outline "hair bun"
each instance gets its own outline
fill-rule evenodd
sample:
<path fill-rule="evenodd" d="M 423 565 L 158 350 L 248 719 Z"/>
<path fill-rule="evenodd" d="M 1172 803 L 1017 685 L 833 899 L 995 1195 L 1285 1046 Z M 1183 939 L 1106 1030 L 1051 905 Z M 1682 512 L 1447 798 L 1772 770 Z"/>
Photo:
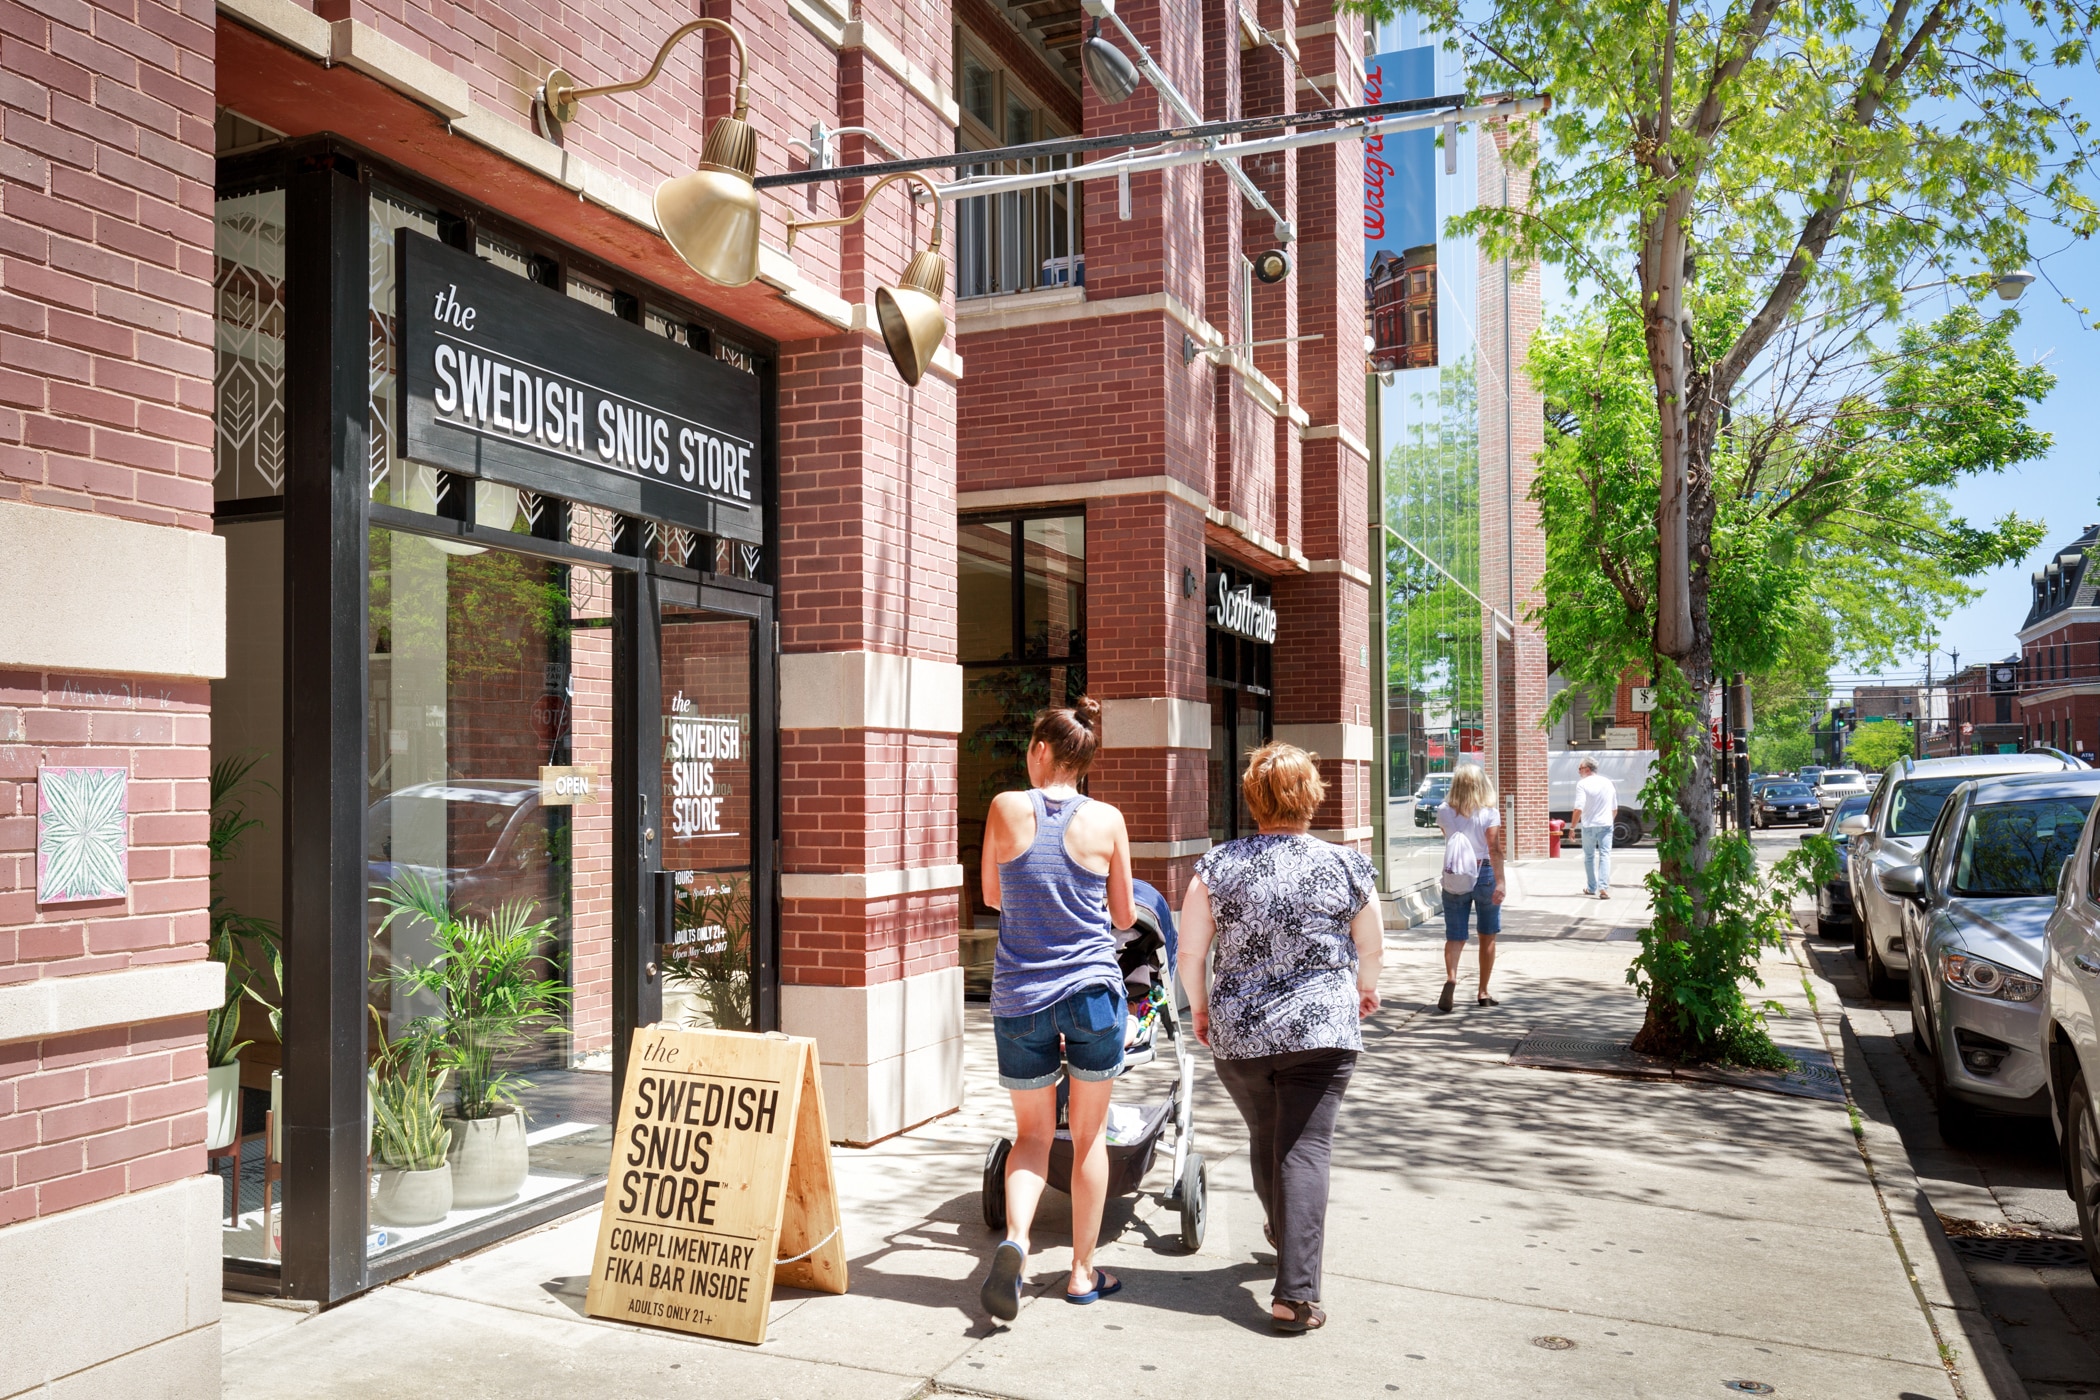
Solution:
<path fill-rule="evenodd" d="M 1072 709 L 1076 718 L 1089 729 L 1098 731 L 1101 723 L 1102 709 L 1100 702 L 1089 695 L 1083 695 L 1073 702 Z"/>

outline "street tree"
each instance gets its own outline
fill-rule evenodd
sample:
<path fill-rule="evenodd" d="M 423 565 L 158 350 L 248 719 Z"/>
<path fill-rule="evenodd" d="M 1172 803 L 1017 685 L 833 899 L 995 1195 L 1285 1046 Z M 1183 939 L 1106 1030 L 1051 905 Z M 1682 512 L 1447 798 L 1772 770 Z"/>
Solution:
<path fill-rule="evenodd" d="M 1845 754 L 1846 762 L 1864 772 L 1879 772 L 1905 757 L 1914 756 L 1912 726 L 1905 722 L 1885 721 L 1861 724 L 1848 743 Z"/>

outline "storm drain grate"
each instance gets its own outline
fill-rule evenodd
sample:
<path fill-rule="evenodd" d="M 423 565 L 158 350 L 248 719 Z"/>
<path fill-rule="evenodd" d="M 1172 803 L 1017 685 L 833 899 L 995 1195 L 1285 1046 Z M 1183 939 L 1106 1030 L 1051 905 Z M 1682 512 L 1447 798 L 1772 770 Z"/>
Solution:
<path fill-rule="evenodd" d="M 1526 1057 L 1612 1061 L 1631 1055 L 1630 1041 L 1601 1041 L 1543 1034 L 1533 1034 L 1526 1037 L 1516 1052 L 1517 1056 Z"/>
<path fill-rule="evenodd" d="M 2083 1246 L 2079 1241 L 2054 1238 L 2000 1238 L 1953 1236 L 1950 1242 L 1957 1255 L 1967 1260 L 2037 1268 L 2085 1268 L 2087 1262 Z"/>
<path fill-rule="evenodd" d="M 1813 1049 L 1786 1052 L 1794 1064 L 1791 1070 L 1781 1073 L 1715 1065 L 1682 1065 L 1633 1053 L 1630 1041 L 1606 1041 L 1575 1035 L 1535 1032 L 1525 1037 L 1510 1055 L 1513 1066 L 1598 1072 L 1638 1078 L 1701 1082 L 1843 1103 L 1843 1082 L 1828 1052 Z"/>

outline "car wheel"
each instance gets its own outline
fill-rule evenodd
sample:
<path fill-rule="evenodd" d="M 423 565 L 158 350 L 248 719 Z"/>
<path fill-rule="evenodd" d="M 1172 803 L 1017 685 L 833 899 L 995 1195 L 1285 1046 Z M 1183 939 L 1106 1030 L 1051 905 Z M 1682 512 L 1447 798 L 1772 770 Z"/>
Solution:
<path fill-rule="evenodd" d="M 1980 1111 L 1954 1096 L 1949 1087 L 1943 1057 L 1934 1054 L 1927 1061 L 1927 1078 L 1934 1100 L 1942 1139 L 1948 1146 L 1965 1147 L 1974 1144 L 1979 1136 Z"/>
<path fill-rule="evenodd" d="M 2067 1119 L 2067 1185 L 2073 1198 L 2079 1230 L 2092 1274 L 2100 1282 L 2100 1122 L 2082 1072 L 2073 1081 L 2069 1095 Z"/>
<path fill-rule="evenodd" d="M 1612 837 L 1614 848 L 1629 848 L 1638 844 L 1644 833 L 1642 825 L 1638 819 L 1623 812 L 1615 816 Z"/>
<path fill-rule="evenodd" d="M 1873 939 L 1870 935 L 1865 939 L 1868 989 L 1870 997 L 1878 1000 L 1893 1001 L 1905 990 L 1885 964 Z"/>

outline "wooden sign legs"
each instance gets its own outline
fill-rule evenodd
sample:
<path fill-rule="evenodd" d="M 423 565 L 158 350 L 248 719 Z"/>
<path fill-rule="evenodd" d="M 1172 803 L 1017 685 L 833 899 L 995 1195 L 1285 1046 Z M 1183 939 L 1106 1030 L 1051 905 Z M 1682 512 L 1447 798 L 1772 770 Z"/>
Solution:
<path fill-rule="evenodd" d="M 774 1034 L 687 1030 L 665 1025 L 636 1032 L 621 1104 L 586 1311 L 596 1316 L 754 1343 L 763 1341 L 775 1283 L 833 1293 L 846 1292 L 847 1266 L 814 1041 Z"/>

